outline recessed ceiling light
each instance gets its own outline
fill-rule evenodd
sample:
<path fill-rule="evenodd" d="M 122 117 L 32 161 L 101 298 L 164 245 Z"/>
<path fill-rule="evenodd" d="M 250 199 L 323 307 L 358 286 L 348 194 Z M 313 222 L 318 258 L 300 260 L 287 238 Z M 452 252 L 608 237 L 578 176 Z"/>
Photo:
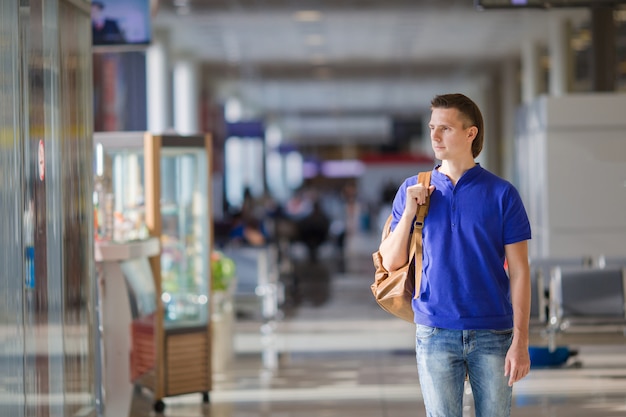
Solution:
<path fill-rule="evenodd" d="M 318 46 L 324 44 L 324 38 L 322 35 L 318 34 L 311 34 L 306 37 L 306 44 L 312 46 Z"/>
<path fill-rule="evenodd" d="M 315 22 L 320 20 L 322 15 L 321 12 L 313 10 L 302 10 L 295 13 L 294 14 L 294 20 L 301 22 Z"/>

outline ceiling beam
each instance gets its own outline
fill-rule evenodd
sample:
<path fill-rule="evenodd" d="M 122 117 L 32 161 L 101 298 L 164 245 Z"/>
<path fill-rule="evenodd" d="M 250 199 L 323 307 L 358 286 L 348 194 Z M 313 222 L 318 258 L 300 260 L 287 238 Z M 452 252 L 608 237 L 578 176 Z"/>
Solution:
<path fill-rule="evenodd" d="M 286 80 L 290 81 L 319 79 L 348 80 L 386 79 L 401 80 L 421 79 L 432 76 L 439 78 L 458 77 L 467 76 L 493 70 L 498 67 L 499 61 L 479 60 L 475 62 L 464 61 L 462 66 L 455 60 L 424 63 L 396 62 L 373 63 L 369 62 L 356 62 L 320 65 L 315 65 L 304 63 L 281 63 L 241 64 L 235 65 L 222 62 L 203 62 L 202 67 L 204 72 L 212 77 L 233 79 L 278 80 Z M 325 72 L 319 72 L 322 68 Z"/>
<path fill-rule="evenodd" d="M 337 11 L 362 10 L 369 10 L 373 11 L 395 9 L 428 10 L 464 9 L 471 10 L 475 9 L 471 1 L 465 0 L 306 0 L 295 2 L 290 0 L 178 0 L 159 0 L 159 10 L 175 11 L 186 6 L 190 12 L 253 11 L 300 10 Z"/>

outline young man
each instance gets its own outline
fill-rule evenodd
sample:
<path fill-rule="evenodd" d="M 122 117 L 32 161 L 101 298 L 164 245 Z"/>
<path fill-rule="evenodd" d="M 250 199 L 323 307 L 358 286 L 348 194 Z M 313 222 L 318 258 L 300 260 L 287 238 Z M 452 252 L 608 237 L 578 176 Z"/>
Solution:
<path fill-rule="evenodd" d="M 392 232 L 380 247 L 384 268 L 394 271 L 408 262 L 408 244 L 416 211 L 430 194 L 430 204 L 423 230 L 423 270 L 418 299 L 412 300 L 416 327 L 416 355 L 419 378 L 428 417 L 461 417 L 464 381 L 466 373 L 472 388 L 477 417 L 505 417 L 510 415 L 512 386 L 529 372 L 528 334 L 530 303 L 530 281 L 527 242 L 531 237 L 529 221 L 518 192 L 510 183 L 494 175 L 474 161 L 482 150 L 484 127 L 481 112 L 473 101 L 460 93 L 435 96 L 431 103 L 430 131 L 433 151 L 441 163 L 433 169 L 431 184 L 417 184 L 417 176 L 406 179 L 397 192 L 393 205 Z M 508 276 L 504 266 L 505 258 L 508 264 Z"/>

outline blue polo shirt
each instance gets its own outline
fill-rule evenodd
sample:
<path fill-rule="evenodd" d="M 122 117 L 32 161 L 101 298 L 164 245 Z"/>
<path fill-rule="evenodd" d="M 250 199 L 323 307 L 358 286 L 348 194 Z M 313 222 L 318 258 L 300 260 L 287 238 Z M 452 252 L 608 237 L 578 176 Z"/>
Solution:
<path fill-rule="evenodd" d="M 527 215 L 519 194 L 512 184 L 477 165 L 465 173 L 454 186 L 447 176 L 434 169 L 432 173 L 431 183 L 436 187 L 430 199 L 430 206 L 423 230 L 423 267 L 419 299 L 413 299 L 414 320 L 418 324 L 449 329 L 507 329 L 513 327 L 513 317 L 508 276 L 504 268 L 505 255 L 504 246 L 531 238 L 531 230 Z M 393 203 L 391 229 L 395 228 L 404 210 L 407 187 L 416 184 L 417 176 L 406 179 L 399 189 Z"/>

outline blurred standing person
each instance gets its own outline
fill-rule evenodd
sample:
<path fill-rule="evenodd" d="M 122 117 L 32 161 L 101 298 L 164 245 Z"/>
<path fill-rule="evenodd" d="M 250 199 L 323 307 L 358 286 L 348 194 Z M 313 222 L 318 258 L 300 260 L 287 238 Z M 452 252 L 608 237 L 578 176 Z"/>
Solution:
<path fill-rule="evenodd" d="M 305 217 L 311 212 L 313 203 L 309 192 L 303 187 L 298 189 L 297 189 L 290 199 L 287 202 L 285 206 L 285 212 L 292 220 L 297 221 Z"/>
<path fill-rule="evenodd" d="M 331 236 L 335 242 L 339 253 L 339 270 L 345 270 L 345 254 L 347 243 L 359 230 L 359 225 L 361 209 L 357 196 L 357 191 L 356 186 L 352 183 L 348 183 L 343 186 L 339 192 L 335 192 L 333 196 L 326 196 L 323 200 L 324 206 L 330 218 L 331 223 L 329 231 Z"/>
<path fill-rule="evenodd" d="M 256 200 L 253 195 L 250 186 L 245 186 L 243 192 L 243 199 L 241 209 L 242 214 L 246 217 L 254 217 L 259 218 L 258 211 L 258 205 Z"/>
<path fill-rule="evenodd" d="M 393 206 L 392 234 L 379 245 L 386 270 L 396 270 L 408 262 L 408 245 L 417 207 L 430 195 L 429 211 L 423 226 L 423 264 L 421 284 L 412 303 L 416 328 L 416 355 L 419 378 L 427 414 L 434 417 L 462 417 L 464 381 L 467 374 L 472 389 L 477 417 L 510 417 L 513 384 L 528 374 L 530 368 L 529 349 L 530 279 L 527 242 L 531 237 L 530 225 L 521 198 L 513 185 L 481 167 L 475 160 L 483 146 L 484 124 L 480 109 L 472 100 L 460 93 L 433 97 L 430 122 L 431 142 L 435 155 L 442 162 L 432 170 L 431 184 L 418 184 L 416 176 L 407 178 L 397 191 Z M 508 275 L 504 268 L 505 258 L 508 264 Z"/>
<path fill-rule="evenodd" d="M 328 217 L 324 212 L 320 203 L 319 200 L 315 200 L 313 203 L 311 212 L 303 218 L 297 222 L 298 240 L 302 242 L 307 246 L 310 262 L 315 263 L 318 261 L 318 255 L 319 247 L 327 240 L 328 236 L 330 222 Z"/>
<path fill-rule="evenodd" d="M 262 230 L 266 238 L 266 240 L 275 238 L 274 216 L 276 208 L 276 204 L 269 194 L 265 193 L 257 197 L 254 196 L 250 187 L 246 186 L 243 191 L 243 198 L 241 206 L 241 215 L 249 223 L 257 223 L 260 230 Z"/>
<path fill-rule="evenodd" d="M 342 190 L 344 216 L 345 222 L 345 228 L 340 240 L 340 249 L 343 257 L 345 255 L 346 240 L 348 241 L 358 233 L 359 229 L 361 213 L 361 207 L 358 199 L 356 186 L 352 183 L 347 183 Z"/>

